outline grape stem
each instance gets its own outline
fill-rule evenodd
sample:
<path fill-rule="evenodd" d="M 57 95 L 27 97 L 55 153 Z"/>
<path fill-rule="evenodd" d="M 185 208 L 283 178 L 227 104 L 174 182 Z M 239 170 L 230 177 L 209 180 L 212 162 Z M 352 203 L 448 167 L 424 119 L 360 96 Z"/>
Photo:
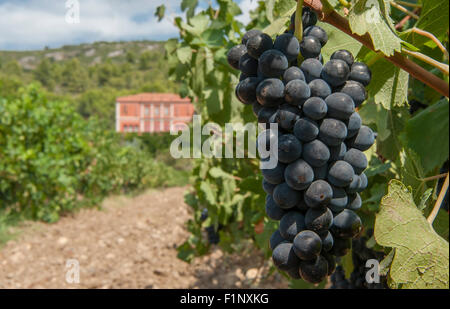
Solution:
<path fill-rule="evenodd" d="M 390 1 L 391 6 L 395 7 L 396 8 L 406 14 L 412 17 L 413 18 L 418 20 L 419 18 L 420 17 L 416 14 L 408 10 L 404 7 L 397 3 L 393 1 Z"/>
<path fill-rule="evenodd" d="M 430 224 L 432 224 L 439 211 L 441 207 L 441 205 L 447 192 L 449 184 L 449 174 L 448 172 L 444 183 L 442 187 L 437 200 L 434 206 L 432 211 L 428 217 L 427 220 Z"/>
<path fill-rule="evenodd" d="M 448 60 L 449 56 L 448 52 L 443 44 L 431 33 L 421 29 L 414 27 L 412 28 L 407 30 L 403 33 L 407 33 L 412 32 L 423 36 L 428 38 L 434 42 L 441 50 L 446 58 L 447 58 Z"/>
<path fill-rule="evenodd" d="M 383 55 L 386 59 L 398 67 L 406 71 L 413 77 L 424 83 L 444 96 L 449 97 L 449 84 L 446 82 L 409 59 L 398 52 L 394 52 L 394 56 L 389 56 Z M 350 28 L 348 20 L 333 10 L 327 1 L 313 0 L 303 0 L 305 5 L 315 10 L 321 20 L 333 26 L 354 38 L 368 48 L 375 51 L 371 38 L 367 33 L 362 36 L 353 33 Z"/>
<path fill-rule="evenodd" d="M 297 3 L 295 15 L 295 26 L 294 35 L 298 40 L 300 42 L 302 41 L 303 33 L 302 11 L 303 7 L 303 0 L 298 0 Z M 299 64 L 303 61 L 303 57 L 300 52 L 297 58 L 297 63 Z"/>
<path fill-rule="evenodd" d="M 449 65 L 441 63 L 421 53 L 407 50 L 408 49 L 403 49 L 402 51 L 403 53 L 414 57 L 424 62 L 433 66 L 438 69 L 443 73 L 447 75 L 449 75 Z"/>
<path fill-rule="evenodd" d="M 422 8 L 422 5 L 408 2 L 404 1 L 396 0 L 394 2 L 401 5 L 415 8 Z"/>
<path fill-rule="evenodd" d="M 427 177 L 422 179 L 422 181 L 426 182 L 434 180 L 439 179 L 446 177 L 448 173 L 444 173 L 442 174 L 441 174 L 433 176 Z"/>

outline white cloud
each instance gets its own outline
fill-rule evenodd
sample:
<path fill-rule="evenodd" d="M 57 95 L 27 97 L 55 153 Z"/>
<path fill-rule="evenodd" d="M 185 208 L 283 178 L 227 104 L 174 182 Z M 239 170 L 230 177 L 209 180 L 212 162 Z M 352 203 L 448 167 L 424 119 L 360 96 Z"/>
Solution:
<path fill-rule="evenodd" d="M 10 1 L 0 2 L 0 49 L 29 49 L 42 48 L 46 46 L 57 46 L 65 44 L 73 44 L 103 40 L 107 41 L 139 39 L 164 39 L 177 36 L 177 29 L 172 23 L 180 0 L 97 0 L 80 0 L 80 24 L 68 24 L 65 19 L 66 14 L 65 1 L 47 0 L 30 0 L 28 1 Z M 156 7 L 163 3 L 167 6 L 166 18 L 159 22 L 153 15 Z"/>
<path fill-rule="evenodd" d="M 243 23 L 245 25 L 247 25 L 250 21 L 250 17 L 249 12 L 252 10 L 256 9 L 258 5 L 258 1 L 256 0 L 242 0 L 239 4 L 239 6 L 243 14 L 236 17 L 236 19 Z"/>
<path fill-rule="evenodd" d="M 78 0 L 80 4 L 80 24 L 68 24 L 65 19 L 67 11 L 64 0 L 0 0 L 0 49 L 5 50 L 32 49 L 41 49 L 47 46 L 51 47 L 97 41 L 138 40 L 142 39 L 155 40 L 165 40 L 169 38 L 178 36 L 177 28 L 172 24 L 175 17 L 183 15 L 180 10 L 180 0 Z M 249 11 L 257 7 L 257 0 L 237 0 L 243 14 L 235 17 L 246 25 L 250 20 Z M 166 16 L 160 23 L 154 15 L 155 9 L 163 3 L 166 7 Z M 208 5 L 208 0 L 200 0 L 200 7 L 204 7 Z M 213 0 L 213 6 L 217 5 Z"/>

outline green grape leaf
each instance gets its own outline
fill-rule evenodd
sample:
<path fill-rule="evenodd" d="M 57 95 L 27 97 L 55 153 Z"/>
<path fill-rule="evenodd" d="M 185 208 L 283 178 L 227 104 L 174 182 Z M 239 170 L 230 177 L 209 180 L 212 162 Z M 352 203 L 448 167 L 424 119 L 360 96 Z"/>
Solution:
<path fill-rule="evenodd" d="M 191 18 L 195 13 L 195 8 L 196 8 L 198 4 L 198 0 L 182 0 L 181 5 L 181 9 L 183 12 L 187 10 L 186 14 L 188 18 Z"/>
<path fill-rule="evenodd" d="M 321 52 L 324 58 L 324 61 L 328 61 L 333 52 L 337 51 L 335 50 L 345 49 L 349 51 L 354 55 L 357 55 L 362 46 L 362 44 L 357 41 L 347 34 L 332 26 L 326 23 L 318 22 L 317 25 L 324 29 L 327 32 L 328 38 L 327 44 L 322 48 Z"/>
<path fill-rule="evenodd" d="M 262 31 L 272 37 L 278 34 L 280 34 L 285 30 L 287 21 L 290 21 L 290 16 L 294 13 L 296 8 L 295 7 L 295 6 L 289 10 L 283 15 L 276 19 Z"/>
<path fill-rule="evenodd" d="M 389 276 L 392 281 L 392 286 L 403 288 L 449 288 L 449 244 L 435 232 L 415 204 L 410 191 L 399 180 L 392 180 L 389 184 L 387 195 L 382 198 L 379 212 L 376 216 L 374 236 L 378 244 L 385 247 L 395 248 L 395 253 L 389 271 Z"/>
<path fill-rule="evenodd" d="M 191 62 L 192 56 L 192 51 L 190 47 L 189 46 L 186 46 L 176 49 L 176 54 L 180 62 L 184 64 L 188 64 Z"/>
<path fill-rule="evenodd" d="M 408 121 L 406 125 L 406 142 L 408 146 L 418 154 L 421 160 L 425 173 L 427 173 L 440 166 L 448 159 L 449 155 L 449 103 L 447 99 L 443 99 L 420 112 Z"/>
<path fill-rule="evenodd" d="M 422 6 L 419 19 L 415 25 L 415 27 L 434 34 L 437 38 L 442 39 L 448 38 L 449 21 L 448 14 L 443 13 L 449 11 L 449 0 L 434 0 L 432 1 L 422 1 Z M 405 31 L 403 36 L 401 37 L 407 40 L 415 46 L 420 48 L 423 45 L 430 41 L 430 39 L 421 35 L 414 33 Z"/>
<path fill-rule="evenodd" d="M 156 17 L 158 17 L 158 22 L 162 20 L 164 17 L 166 8 L 165 5 L 161 5 L 157 7 L 154 15 Z"/>
<path fill-rule="evenodd" d="M 360 35 L 368 33 L 372 40 L 375 50 L 380 51 L 386 55 L 389 56 L 393 55 L 395 51 L 401 51 L 401 40 L 394 31 L 391 26 L 391 22 L 386 13 L 386 9 L 383 11 L 378 1 L 372 0 L 358 0 L 353 4 L 348 16 L 350 27 L 353 33 Z"/>
<path fill-rule="evenodd" d="M 420 210 L 424 210 L 426 208 L 427 204 L 427 203 L 429 199 L 432 195 L 433 191 L 433 188 L 428 188 L 422 195 L 420 202 L 418 206 L 419 211 Z"/>
<path fill-rule="evenodd" d="M 418 200 L 421 195 L 423 194 L 426 189 L 426 184 L 422 181 L 425 176 L 423 166 L 422 168 L 420 157 L 412 150 L 408 148 L 401 149 L 399 156 L 399 166 L 398 171 L 400 175 L 400 179 L 405 186 L 411 187 L 415 189 L 414 194 L 414 200 Z"/>
<path fill-rule="evenodd" d="M 384 108 L 388 110 L 396 106 L 402 106 L 406 105 L 407 101 L 408 90 L 409 74 L 405 71 L 397 67 L 388 61 L 380 57 L 377 61 L 369 66 L 372 72 L 372 78 L 371 82 L 368 86 L 367 89 L 370 95 L 374 97 L 375 103 L 383 105 Z M 378 56 L 374 54 L 374 58 Z"/>

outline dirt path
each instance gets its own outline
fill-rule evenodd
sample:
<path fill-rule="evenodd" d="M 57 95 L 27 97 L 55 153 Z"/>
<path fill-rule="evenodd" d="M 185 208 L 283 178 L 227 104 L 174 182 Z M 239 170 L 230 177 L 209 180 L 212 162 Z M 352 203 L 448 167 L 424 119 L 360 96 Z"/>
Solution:
<path fill-rule="evenodd" d="M 261 256 L 254 254 L 243 257 L 238 255 L 225 255 L 217 248 L 207 256 L 197 259 L 190 265 L 176 258 L 176 246 L 182 243 L 188 236 L 184 223 L 190 218 L 189 209 L 183 202 L 183 195 L 187 188 L 171 188 L 160 191 L 150 191 L 134 198 L 118 197 L 110 198 L 104 202 L 102 211 L 94 209 L 85 209 L 75 214 L 70 215 L 51 225 L 33 222 L 26 224 L 20 237 L 7 243 L 0 251 L 0 288 L 250 288 L 278 288 L 287 287 L 278 274 L 267 277 L 268 265 Z M 80 264 L 80 282 L 71 284 L 66 282 L 66 261 L 75 258 Z"/>

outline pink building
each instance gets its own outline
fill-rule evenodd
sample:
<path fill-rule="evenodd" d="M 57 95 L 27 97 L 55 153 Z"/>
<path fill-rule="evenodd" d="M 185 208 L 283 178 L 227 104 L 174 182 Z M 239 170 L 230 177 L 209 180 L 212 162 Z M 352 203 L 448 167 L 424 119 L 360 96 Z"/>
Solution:
<path fill-rule="evenodd" d="M 191 122 L 194 111 L 193 105 L 188 98 L 181 98 L 178 94 L 162 93 L 144 93 L 116 98 L 116 132 L 135 132 L 142 133 L 169 132 L 172 126 L 175 128 L 185 128 L 185 124 Z"/>

